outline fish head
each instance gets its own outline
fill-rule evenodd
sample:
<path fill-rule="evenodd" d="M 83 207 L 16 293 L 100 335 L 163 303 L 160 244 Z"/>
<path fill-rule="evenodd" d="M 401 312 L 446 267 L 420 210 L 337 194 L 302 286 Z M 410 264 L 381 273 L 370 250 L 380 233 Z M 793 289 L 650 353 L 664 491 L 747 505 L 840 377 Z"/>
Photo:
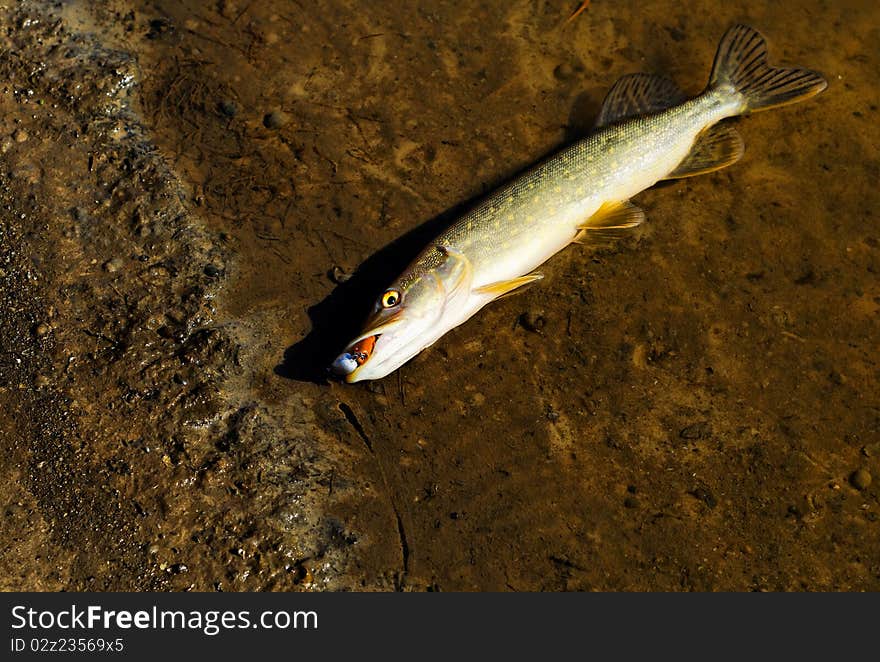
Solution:
<path fill-rule="evenodd" d="M 449 247 L 439 246 L 432 249 L 441 252 L 431 268 L 408 271 L 380 295 L 362 333 L 352 341 L 330 366 L 330 371 L 350 383 L 381 378 L 397 369 L 452 328 L 460 323 L 469 298 L 472 273 L 470 264 L 463 254 Z"/>

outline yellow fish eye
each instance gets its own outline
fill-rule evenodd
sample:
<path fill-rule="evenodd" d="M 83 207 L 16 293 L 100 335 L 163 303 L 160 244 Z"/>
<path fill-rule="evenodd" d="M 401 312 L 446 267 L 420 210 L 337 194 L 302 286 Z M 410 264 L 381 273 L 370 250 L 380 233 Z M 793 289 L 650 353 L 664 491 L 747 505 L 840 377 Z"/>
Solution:
<path fill-rule="evenodd" d="M 381 302 L 383 308 L 391 308 L 399 304 L 401 299 L 401 296 L 399 291 L 392 289 L 387 291 L 382 295 Z"/>

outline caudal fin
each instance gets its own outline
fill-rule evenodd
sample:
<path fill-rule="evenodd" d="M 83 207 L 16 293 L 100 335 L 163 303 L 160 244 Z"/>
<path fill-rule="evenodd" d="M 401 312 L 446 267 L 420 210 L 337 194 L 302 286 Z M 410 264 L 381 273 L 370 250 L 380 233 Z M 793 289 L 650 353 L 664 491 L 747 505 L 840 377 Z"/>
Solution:
<path fill-rule="evenodd" d="M 806 69 L 792 68 L 775 68 L 767 65 L 767 49 L 766 42 L 759 32 L 746 25 L 736 25 L 729 29 L 722 38 L 715 59 L 709 86 L 713 88 L 732 86 L 743 98 L 743 113 L 747 113 L 797 102 L 818 94 L 827 86 L 825 79 L 818 73 Z"/>

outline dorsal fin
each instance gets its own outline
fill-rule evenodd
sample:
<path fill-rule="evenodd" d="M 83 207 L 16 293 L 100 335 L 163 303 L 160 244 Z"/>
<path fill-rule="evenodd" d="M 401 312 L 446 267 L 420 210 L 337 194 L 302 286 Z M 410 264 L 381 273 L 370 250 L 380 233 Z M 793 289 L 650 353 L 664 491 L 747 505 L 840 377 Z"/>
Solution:
<path fill-rule="evenodd" d="M 731 165 L 740 159 L 744 151 L 743 141 L 738 132 L 732 126 L 724 124 L 718 124 L 706 129 L 698 135 L 691 150 L 685 158 L 665 179 L 683 178 L 715 171 Z"/>
<path fill-rule="evenodd" d="M 673 81 L 663 76 L 639 73 L 624 76 L 617 81 L 608 93 L 596 122 L 596 127 L 600 127 L 630 118 L 660 111 L 683 102 L 686 98 Z"/>

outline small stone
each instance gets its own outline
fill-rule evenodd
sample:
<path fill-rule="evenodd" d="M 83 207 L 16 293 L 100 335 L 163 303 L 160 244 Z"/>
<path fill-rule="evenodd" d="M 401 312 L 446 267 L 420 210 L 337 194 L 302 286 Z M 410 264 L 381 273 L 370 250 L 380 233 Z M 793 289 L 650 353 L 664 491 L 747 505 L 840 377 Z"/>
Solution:
<path fill-rule="evenodd" d="M 337 284 L 341 284 L 347 281 L 351 278 L 351 275 L 346 272 L 339 266 L 333 266 L 328 275 L 333 282 Z"/>
<path fill-rule="evenodd" d="M 106 272 L 110 273 L 114 273 L 120 270 L 124 265 L 123 259 L 116 257 L 111 259 L 104 263 L 103 267 Z"/>
<path fill-rule="evenodd" d="M 632 496 L 628 496 L 624 499 L 623 506 L 629 509 L 633 509 L 638 507 L 638 500 Z"/>
<path fill-rule="evenodd" d="M 37 374 L 34 379 L 34 386 L 39 389 L 45 388 L 47 386 L 51 383 L 51 379 L 45 375 L 41 374 Z"/>
<path fill-rule="evenodd" d="M 226 99 L 218 101 L 218 109 L 220 113 L 227 117 L 231 118 L 236 116 L 238 110 L 237 106 L 234 101 Z"/>
<path fill-rule="evenodd" d="M 704 421 L 687 426 L 680 431 L 679 436 L 683 439 L 692 440 L 706 438 L 711 435 L 711 429 L 708 423 Z"/>
<path fill-rule="evenodd" d="M 214 278 L 220 276 L 222 273 L 222 269 L 212 264 L 208 264 L 210 265 L 205 266 L 203 271 L 206 276 Z"/>
<path fill-rule="evenodd" d="M 546 324 L 546 320 L 540 313 L 533 311 L 524 312 L 520 317 L 520 324 L 527 330 L 534 333 L 541 333 Z"/>
<path fill-rule="evenodd" d="M 269 129 L 279 129 L 286 125 L 289 121 L 289 116 L 281 110 L 275 110 L 266 114 L 263 119 L 263 125 Z"/>
<path fill-rule="evenodd" d="M 13 134 L 13 138 L 16 142 L 21 143 L 27 141 L 29 136 L 27 131 L 19 127 Z"/>
<path fill-rule="evenodd" d="M 44 336 L 48 334 L 51 329 L 49 325 L 45 323 L 39 323 L 35 328 L 35 332 L 37 336 Z"/>
<path fill-rule="evenodd" d="M 174 27 L 171 21 L 164 17 L 149 20 L 149 27 L 150 29 L 146 36 L 149 39 L 154 40 L 159 38 L 174 31 Z"/>
<path fill-rule="evenodd" d="M 690 494 L 707 505 L 710 509 L 715 507 L 718 504 L 716 499 L 710 490 L 704 487 L 699 487 Z"/>
<path fill-rule="evenodd" d="M 239 10 L 237 3 L 233 0 L 218 0 L 217 5 L 217 11 L 225 18 L 235 18 L 235 17 Z"/>
<path fill-rule="evenodd" d="M 562 63 L 555 67 L 553 74 L 557 80 L 564 81 L 571 79 L 574 75 L 575 71 L 571 64 L 567 63 Z"/>
<path fill-rule="evenodd" d="M 872 482 L 872 477 L 869 471 L 865 468 L 860 468 L 852 473 L 850 477 L 850 481 L 853 486 L 860 491 L 868 488 Z"/>

